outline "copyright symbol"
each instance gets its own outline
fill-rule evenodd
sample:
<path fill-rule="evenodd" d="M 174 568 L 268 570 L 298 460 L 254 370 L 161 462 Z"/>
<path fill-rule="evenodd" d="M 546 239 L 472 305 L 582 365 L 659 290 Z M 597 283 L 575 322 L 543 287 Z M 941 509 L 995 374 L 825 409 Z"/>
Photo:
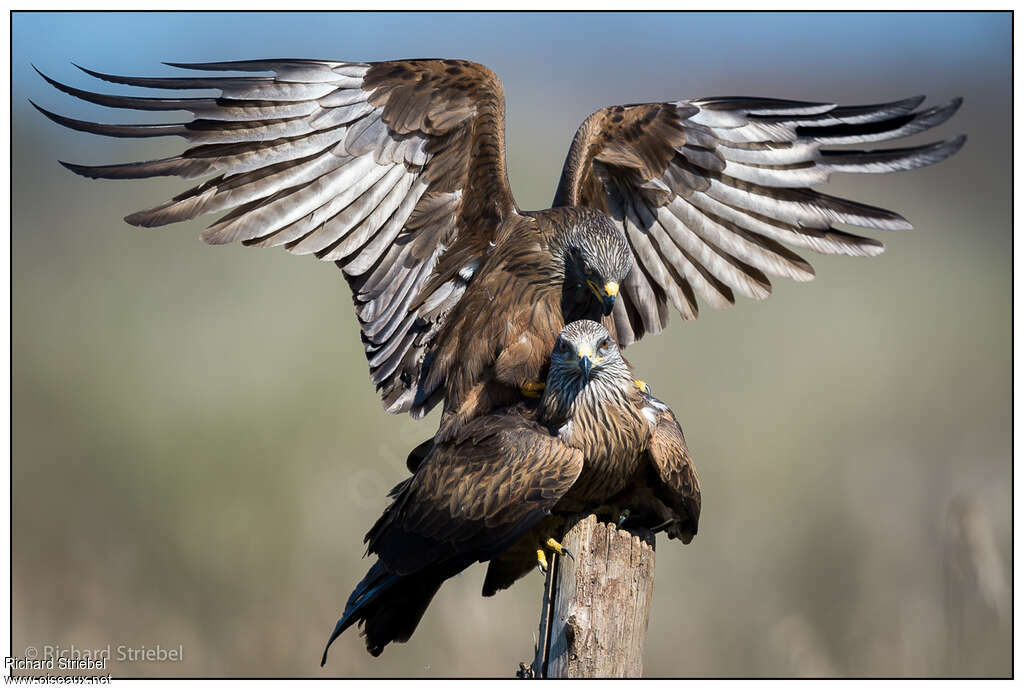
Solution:
<path fill-rule="evenodd" d="M 26 659 L 33 660 L 38 658 L 38 651 L 36 647 L 31 646 L 24 649 L 24 655 Z"/>

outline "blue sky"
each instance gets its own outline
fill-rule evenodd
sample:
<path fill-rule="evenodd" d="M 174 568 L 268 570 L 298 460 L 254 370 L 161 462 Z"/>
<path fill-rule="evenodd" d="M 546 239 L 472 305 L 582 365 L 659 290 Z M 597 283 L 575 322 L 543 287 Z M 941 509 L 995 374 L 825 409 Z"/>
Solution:
<path fill-rule="evenodd" d="M 29 61 L 49 70 L 63 70 L 70 60 L 103 69 L 158 69 L 160 60 L 221 59 L 256 57 L 316 57 L 357 60 L 376 60 L 403 57 L 462 57 L 568 69 L 581 63 L 613 77 L 655 61 L 671 62 L 678 72 L 758 71 L 766 63 L 776 70 L 798 71 L 825 69 L 841 73 L 896 68 L 910 62 L 926 62 L 942 69 L 969 69 L 979 63 L 1008 61 L 1011 39 L 1009 14 L 929 13 L 229 13 L 97 13 L 15 13 L 12 21 L 14 78 L 19 87 L 31 76 Z"/>
<path fill-rule="evenodd" d="M 28 99 L 69 116 L 104 121 L 155 121 L 168 114 L 116 112 L 76 100 L 49 87 L 32 69 L 32 63 L 54 78 L 79 87 L 114 93 L 139 93 L 131 88 L 99 82 L 73 68 L 72 62 L 101 71 L 142 76 L 181 74 L 160 62 L 303 57 L 360 61 L 416 57 L 455 57 L 472 59 L 490 66 L 503 81 L 509 108 L 507 133 L 513 186 L 524 190 L 526 206 L 546 204 L 564 152 L 577 125 L 594 109 L 613 104 L 702 96 L 745 95 L 845 102 L 877 102 L 923 93 L 941 101 L 961 94 L 981 114 L 1009 108 L 1011 24 L 1007 13 L 187 13 L 14 13 L 12 20 L 13 98 L 16 136 L 20 127 L 43 128 L 45 138 L 68 137 L 52 144 L 81 151 L 79 160 L 86 162 L 92 152 L 109 151 L 116 143 L 62 133 L 29 108 Z M 533 173 L 519 170 L 542 170 L 547 177 L 534 193 L 529 186 Z M 528 167 L 514 159 L 517 152 L 532 160 Z"/>
<path fill-rule="evenodd" d="M 962 95 L 967 103 L 959 122 L 980 131 L 1004 130 L 1010 106 L 1011 28 L 1009 13 L 241 13 L 234 12 L 64 13 L 14 13 L 12 20 L 12 83 L 15 148 L 25 143 L 23 132 L 33 131 L 62 156 L 83 163 L 110 162 L 111 156 L 151 150 L 148 142 L 115 142 L 64 131 L 33 112 L 28 100 L 71 117 L 108 122 L 174 121 L 182 114 L 119 112 L 86 103 L 51 89 L 32 69 L 32 63 L 53 78 L 78 87 L 111 93 L 139 94 L 146 91 L 100 82 L 76 70 L 72 63 L 101 71 L 142 76 L 182 74 L 160 62 L 300 57 L 361 61 L 416 57 L 458 57 L 480 61 L 494 70 L 503 82 L 508 105 L 507 134 L 510 178 L 518 200 L 527 209 L 547 206 L 566 149 L 577 126 L 591 112 L 607 105 L 691 97 L 746 95 L 849 103 L 894 100 L 920 93 L 939 101 Z"/>

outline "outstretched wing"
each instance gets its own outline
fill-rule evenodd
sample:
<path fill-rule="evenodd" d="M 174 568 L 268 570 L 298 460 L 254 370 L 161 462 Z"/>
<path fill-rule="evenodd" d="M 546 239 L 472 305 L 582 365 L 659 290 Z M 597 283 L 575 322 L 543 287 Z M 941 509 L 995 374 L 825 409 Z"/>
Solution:
<path fill-rule="evenodd" d="M 180 124 L 107 125 L 75 120 L 42 110 L 53 121 L 76 130 L 117 137 L 180 136 L 193 146 L 179 155 L 154 161 L 98 166 L 64 165 L 87 177 L 116 179 L 164 176 L 213 177 L 159 206 L 126 216 L 127 223 L 149 227 L 184 221 L 207 213 L 228 212 L 201 235 L 210 244 L 237 242 L 260 247 L 283 246 L 287 251 L 337 262 L 351 286 L 372 378 L 390 412 L 413 410 L 421 364 L 445 318 L 458 301 L 502 218 L 517 213 L 507 182 L 504 158 L 504 98 L 499 80 L 483 65 L 457 60 L 418 60 L 364 63 L 288 59 L 172 65 L 195 70 L 271 73 L 275 76 L 156 78 L 121 77 L 85 70 L 90 75 L 110 82 L 160 89 L 218 89 L 221 97 L 187 98 L 126 97 L 86 92 L 43 77 L 63 92 L 103 106 L 152 111 L 188 110 L 196 119 Z M 452 254 L 444 264 L 447 275 L 434 277 L 432 294 L 420 294 L 444 253 Z M 420 398 L 436 401 L 435 391 L 420 391 Z M 416 415 L 428 412 L 432 402 L 415 408 Z"/>
<path fill-rule="evenodd" d="M 548 431 L 517 414 L 496 414 L 478 418 L 468 425 L 457 442 L 438 444 L 410 479 L 395 488 L 393 502 L 367 535 L 368 551 L 377 554 L 390 571 L 405 575 L 449 559 L 487 560 L 506 549 L 547 514 L 578 478 L 583 462 L 582 453 L 566 445 Z"/>
<path fill-rule="evenodd" d="M 715 308 L 726 308 L 734 302 L 734 291 L 757 300 L 769 296 L 771 287 L 768 276 L 782 276 L 805 282 L 814 277 L 812 266 L 786 246 L 829 254 L 876 255 L 884 250 L 882 243 L 831 227 L 835 223 L 890 230 L 912 227 L 898 214 L 812 190 L 835 172 L 879 173 L 911 169 L 941 161 L 956 152 L 966 140 L 963 136 L 923 146 L 865 151 L 828 149 L 824 146 L 877 142 L 913 135 L 945 122 L 959 107 L 961 100 L 915 112 L 923 97 L 885 104 L 842 107 L 832 104 L 746 98 L 719 98 L 611 107 L 594 113 L 580 126 L 568 155 L 554 205 L 584 205 L 603 210 L 624 227 L 636 261 L 614 310 L 618 341 L 624 346 L 667 324 L 669 302 L 686 320 L 698 317 L 698 297 Z"/>
<path fill-rule="evenodd" d="M 648 452 L 649 458 L 660 480 L 660 484 L 653 488 L 655 496 L 674 513 L 677 522 L 668 528 L 669 536 L 678 538 L 688 544 L 697 533 L 701 507 L 701 491 L 698 477 L 687 447 L 683 433 L 673 412 L 660 400 L 645 394 L 647 406 L 644 413 L 654 415 L 655 422 Z"/>

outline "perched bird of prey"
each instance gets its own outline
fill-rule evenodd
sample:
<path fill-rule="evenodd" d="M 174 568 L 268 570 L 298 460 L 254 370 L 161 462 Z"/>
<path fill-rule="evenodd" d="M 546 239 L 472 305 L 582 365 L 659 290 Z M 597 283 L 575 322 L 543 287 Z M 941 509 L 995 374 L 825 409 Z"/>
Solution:
<path fill-rule="evenodd" d="M 733 304 L 735 293 L 762 300 L 771 290 L 769 275 L 810 281 L 814 270 L 789 247 L 833 254 L 876 255 L 883 244 L 833 227 L 836 223 L 890 230 L 911 227 L 900 215 L 812 190 L 836 172 L 873 173 L 912 169 L 942 160 L 961 148 L 964 136 L 916 147 L 858 151 L 829 148 L 897 139 L 930 129 L 952 116 L 961 101 L 917 111 L 923 97 L 862 107 L 754 98 L 706 98 L 603 108 L 586 119 L 572 141 L 551 210 L 520 211 L 505 178 L 504 96 L 499 80 L 483 65 L 459 60 L 411 60 L 365 63 L 286 59 L 173 65 L 194 70 L 268 73 L 273 76 L 138 78 L 86 72 L 109 82 L 161 89 L 216 89 L 221 96 L 177 98 L 133 97 L 91 93 L 44 78 L 63 92 L 102 106 L 151 111 L 188 110 L 196 119 L 180 124 L 98 125 L 42 111 L 54 121 L 75 129 L 116 137 L 180 136 L 192 146 L 179 155 L 146 162 L 92 166 L 64 164 L 85 177 L 118 179 L 171 176 L 208 179 L 164 204 L 126 217 L 134 225 L 159 226 L 215 212 L 227 213 L 202 233 L 206 242 L 283 248 L 336 263 L 351 287 L 372 378 L 388 410 L 421 416 L 445 398 L 444 424 L 451 434 L 475 416 L 539 391 L 549 352 L 562 325 L 575 319 L 601 319 L 623 347 L 666 326 L 670 304 L 686 319 L 696 319 L 699 300 L 719 309 Z"/>
<path fill-rule="evenodd" d="M 562 530 L 565 516 L 598 507 L 628 507 L 630 520 L 688 543 L 697 532 L 701 490 L 679 426 L 669 408 L 636 386 L 631 372 L 605 327 L 593 321 L 576 321 L 565 327 L 557 337 L 542 398 L 536 402 L 522 402 L 472 419 L 453 437 L 434 444 L 414 475 L 392 490 L 393 501 L 366 536 L 368 551 L 379 558 L 353 591 L 327 645 L 356 622 L 361 623 L 368 651 L 376 657 L 390 641 L 408 641 L 441 583 L 476 562 L 490 561 L 483 588 L 485 597 L 507 587 L 538 564 L 546 565 L 545 550 L 565 552 L 553 535 Z"/>

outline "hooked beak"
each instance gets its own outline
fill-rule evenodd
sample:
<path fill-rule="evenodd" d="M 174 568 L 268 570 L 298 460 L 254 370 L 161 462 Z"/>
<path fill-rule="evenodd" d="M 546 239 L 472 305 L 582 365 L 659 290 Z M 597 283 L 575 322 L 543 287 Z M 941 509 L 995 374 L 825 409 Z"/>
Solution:
<path fill-rule="evenodd" d="M 578 365 L 584 376 L 588 378 L 593 367 L 593 364 L 590 358 L 584 355 L 579 358 Z"/>
<path fill-rule="evenodd" d="M 591 370 L 592 370 L 595 356 L 593 350 L 589 346 L 585 347 L 582 347 L 578 352 L 577 366 L 586 378 L 589 378 Z"/>

